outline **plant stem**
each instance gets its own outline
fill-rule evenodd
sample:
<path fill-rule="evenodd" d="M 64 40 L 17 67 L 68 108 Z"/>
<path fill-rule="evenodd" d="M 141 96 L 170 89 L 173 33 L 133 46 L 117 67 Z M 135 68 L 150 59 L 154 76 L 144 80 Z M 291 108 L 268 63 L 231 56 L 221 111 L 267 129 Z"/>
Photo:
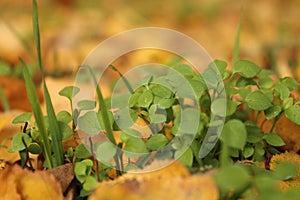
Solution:
<path fill-rule="evenodd" d="M 220 160 L 221 167 L 225 167 L 231 164 L 230 158 L 229 155 L 229 149 L 227 148 L 230 148 L 223 143 L 221 143 L 222 151 L 221 149 Z"/>
<path fill-rule="evenodd" d="M 95 169 L 96 167 L 96 174 L 98 182 L 99 182 L 101 181 L 100 176 L 98 161 L 95 159 L 95 155 L 93 149 L 93 144 L 92 139 L 93 138 L 89 137 L 90 149 L 92 155 L 92 159 L 95 165 L 96 165 Z"/>
<path fill-rule="evenodd" d="M 270 128 L 270 133 L 272 133 L 277 123 L 281 117 L 283 113 L 282 111 L 278 116 L 276 116 L 273 124 L 272 125 L 271 130 Z"/>
<path fill-rule="evenodd" d="M 25 167 L 27 162 L 28 162 L 31 170 L 34 171 L 34 169 L 30 159 L 29 154 L 28 148 L 25 141 L 23 135 L 22 138 L 22 142 L 25 147 L 26 155 L 26 159 L 23 167 Z"/>
<path fill-rule="evenodd" d="M 261 112 L 262 111 L 258 111 L 256 115 L 255 120 L 254 122 L 257 123 L 259 116 Z"/>

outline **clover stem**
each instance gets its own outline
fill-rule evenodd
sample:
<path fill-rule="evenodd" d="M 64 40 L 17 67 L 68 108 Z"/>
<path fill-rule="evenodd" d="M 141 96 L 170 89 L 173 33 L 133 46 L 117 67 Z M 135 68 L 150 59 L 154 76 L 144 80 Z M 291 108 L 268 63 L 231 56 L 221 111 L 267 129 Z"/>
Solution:
<path fill-rule="evenodd" d="M 95 158 L 95 155 L 93 149 L 93 144 L 92 139 L 93 138 L 89 137 L 90 149 L 92 155 L 92 159 L 96 166 L 95 169 L 96 167 L 96 173 L 98 182 L 99 182 L 101 181 L 100 176 L 98 164 L 98 162 Z"/>
<path fill-rule="evenodd" d="M 255 123 L 257 123 L 259 116 L 261 112 L 262 111 L 258 111 L 255 118 Z"/>
<path fill-rule="evenodd" d="M 24 163 L 24 166 L 22 167 L 25 167 L 27 162 L 28 162 L 30 167 L 29 167 L 33 172 L 34 170 L 34 169 L 30 159 L 29 154 L 28 147 L 23 136 L 22 137 L 22 142 L 25 147 L 26 159 Z"/>
<path fill-rule="evenodd" d="M 270 128 L 270 133 L 273 132 L 274 129 L 277 123 L 281 117 L 283 113 L 282 111 L 278 116 L 276 116 L 273 124 L 272 125 L 271 130 Z"/>
<path fill-rule="evenodd" d="M 228 145 L 227 147 L 223 142 L 221 145 L 222 148 L 220 156 L 220 161 L 221 167 L 225 167 L 229 165 L 230 165 L 231 161 L 230 162 L 229 151 Z"/>

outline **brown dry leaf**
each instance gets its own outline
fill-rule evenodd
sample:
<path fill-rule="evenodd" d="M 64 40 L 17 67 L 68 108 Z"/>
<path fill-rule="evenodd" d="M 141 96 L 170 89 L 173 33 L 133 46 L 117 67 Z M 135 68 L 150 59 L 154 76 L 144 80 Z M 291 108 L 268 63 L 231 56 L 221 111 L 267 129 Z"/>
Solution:
<path fill-rule="evenodd" d="M 4 199 L 10 199 L 14 200 L 23 199 L 48 199 L 50 200 L 54 199 L 58 200 L 63 199 L 61 188 L 59 184 L 54 177 L 45 171 L 40 171 L 32 172 L 26 169 L 22 169 L 20 166 L 16 165 L 13 166 L 7 165 L 4 170 L 0 170 L 0 180 L 1 184 L 0 191 L 0 196 Z"/>
<path fill-rule="evenodd" d="M 200 175 L 191 176 L 187 169 L 180 163 L 176 161 L 170 164 L 169 161 L 154 161 L 151 165 L 142 170 L 131 172 L 113 181 L 109 181 L 100 183 L 94 194 L 90 196 L 89 200 L 102 199 L 147 199 L 175 199 L 173 200 L 182 199 L 199 199 L 208 200 L 218 199 L 218 190 L 212 177 L 207 175 L 200 176 Z M 162 167 L 161 169 L 153 171 L 153 170 Z M 165 168 L 165 164 L 169 164 Z"/>
<path fill-rule="evenodd" d="M 300 136 L 299 138 L 300 130 L 300 126 L 292 122 L 283 115 L 278 121 L 274 129 L 274 132 L 279 134 L 286 144 L 286 145 L 281 148 L 284 150 L 292 150 L 296 152 L 300 151 Z M 258 126 L 261 127 L 262 131 L 266 133 L 270 132 L 274 120 L 267 120 L 265 117 L 264 113 L 262 112 L 259 117 L 257 121 Z"/>
<path fill-rule="evenodd" d="M 0 76 L 0 86 L 3 87 L 4 91 L 9 103 L 10 109 L 20 109 L 26 111 L 31 111 L 31 107 L 28 98 L 26 89 L 25 82 L 21 80 L 16 78 L 12 78 L 4 76 Z M 41 103 L 42 101 L 43 103 L 43 96 L 40 90 L 38 88 L 37 90 L 38 97 Z M 3 110 L 2 100 L 1 102 L 0 100 L 0 110 Z"/>
<path fill-rule="evenodd" d="M 65 192 L 69 186 L 72 181 L 74 177 L 74 168 L 72 163 L 68 163 L 63 165 L 47 170 L 49 171 L 46 171 L 53 175 L 60 184 L 63 192 Z"/>

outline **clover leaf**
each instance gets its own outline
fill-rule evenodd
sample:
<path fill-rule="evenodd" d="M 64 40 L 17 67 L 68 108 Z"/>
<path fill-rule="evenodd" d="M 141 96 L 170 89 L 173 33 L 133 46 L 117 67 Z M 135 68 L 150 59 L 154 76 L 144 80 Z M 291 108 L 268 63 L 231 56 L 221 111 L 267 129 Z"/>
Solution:
<path fill-rule="evenodd" d="M 268 96 L 259 90 L 257 90 L 255 91 L 250 93 L 246 96 L 245 100 L 249 107 L 252 109 L 260 111 L 265 110 L 272 106 L 271 100 L 268 97 Z"/>
<path fill-rule="evenodd" d="M 245 60 L 240 60 L 234 63 L 234 68 L 233 72 L 235 73 L 239 73 L 242 76 L 246 78 L 252 78 L 256 76 L 261 70 L 261 68 L 252 62 Z"/>

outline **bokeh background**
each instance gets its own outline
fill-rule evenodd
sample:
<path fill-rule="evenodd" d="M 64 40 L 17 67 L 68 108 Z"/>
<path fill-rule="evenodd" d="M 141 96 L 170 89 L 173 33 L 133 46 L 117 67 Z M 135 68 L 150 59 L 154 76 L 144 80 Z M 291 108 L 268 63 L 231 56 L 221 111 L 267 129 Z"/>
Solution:
<path fill-rule="evenodd" d="M 154 26 L 169 28 L 179 31 L 193 38 L 201 44 L 214 59 L 222 59 L 231 63 L 236 32 L 239 21 L 241 22 L 241 32 L 240 55 L 241 59 L 248 59 L 257 63 L 262 67 L 271 69 L 281 76 L 291 75 L 299 80 L 300 76 L 299 64 L 300 54 L 300 1 L 296 0 L 283 1 L 279 0 L 175 0 L 150 1 L 130 0 L 38 0 L 43 58 L 48 75 L 59 76 L 75 73 L 78 66 L 95 46 L 100 42 L 113 35 L 126 30 L 139 27 Z M 0 57 L 1 63 L 7 63 L 16 69 L 19 65 L 19 57 L 23 58 L 28 64 L 34 66 L 36 62 L 36 55 L 33 40 L 31 0 L 22 1 L 0 0 Z M 156 57 L 149 53 L 145 54 L 135 54 L 134 56 L 124 57 L 119 64 L 129 67 L 140 60 L 145 60 Z"/>

